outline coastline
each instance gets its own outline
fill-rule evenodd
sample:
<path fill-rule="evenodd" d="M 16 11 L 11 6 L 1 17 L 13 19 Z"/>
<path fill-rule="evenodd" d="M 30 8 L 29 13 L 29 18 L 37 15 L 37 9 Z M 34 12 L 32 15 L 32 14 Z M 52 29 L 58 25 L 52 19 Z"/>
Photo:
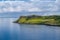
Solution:
<path fill-rule="evenodd" d="M 60 16 L 56 15 L 48 16 L 40 16 L 36 15 L 33 15 L 29 16 L 20 16 L 20 18 L 13 22 L 15 23 L 22 24 L 26 24 L 37 25 L 41 25 L 54 26 L 60 26 Z"/>
<path fill-rule="evenodd" d="M 52 26 L 56 26 L 60 27 L 60 25 L 56 25 L 50 24 L 36 24 L 24 23 L 12 22 L 15 23 L 20 24 L 24 24 L 29 25 L 27 24 L 32 25 L 41 25 Z"/>

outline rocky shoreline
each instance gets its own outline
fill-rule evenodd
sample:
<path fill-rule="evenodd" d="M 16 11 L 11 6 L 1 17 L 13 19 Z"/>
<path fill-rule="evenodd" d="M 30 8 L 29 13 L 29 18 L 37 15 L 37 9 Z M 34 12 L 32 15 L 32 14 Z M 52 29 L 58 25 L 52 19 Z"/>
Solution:
<path fill-rule="evenodd" d="M 60 27 L 60 25 L 48 24 L 35 24 L 23 23 L 14 22 L 12 23 L 24 24 L 35 25 L 41 25 L 52 26 L 56 26 Z"/>

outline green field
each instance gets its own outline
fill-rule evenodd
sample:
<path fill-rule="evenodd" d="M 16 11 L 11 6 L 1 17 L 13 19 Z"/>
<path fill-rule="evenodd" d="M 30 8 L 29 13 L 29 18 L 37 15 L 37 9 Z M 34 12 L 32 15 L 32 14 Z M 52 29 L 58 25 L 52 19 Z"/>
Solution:
<path fill-rule="evenodd" d="M 32 15 L 30 16 L 20 16 L 20 18 L 14 22 L 17 22 L 15 23 L 26 24 L 43 24 L 56 25 L 60 25 L 60 16 L 56 15 L 46 16 L 40 16 L 36 15 Z"/>

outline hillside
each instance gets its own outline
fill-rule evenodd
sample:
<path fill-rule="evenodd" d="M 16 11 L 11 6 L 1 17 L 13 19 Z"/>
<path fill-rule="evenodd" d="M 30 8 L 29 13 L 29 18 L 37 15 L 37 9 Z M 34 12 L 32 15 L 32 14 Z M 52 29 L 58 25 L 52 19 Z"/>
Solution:
<path fill-rule="evenodd" d="M 29 16 L 20 16 L 20 18 L 19 19 L 15 21 L 15 23 L 24 24 L 38 24 L 51 25 L 56 25 L 60 26 L 60 16 L 56 15 L 46 16 L 40 16 L 36 15 L 33 15 Z"/>

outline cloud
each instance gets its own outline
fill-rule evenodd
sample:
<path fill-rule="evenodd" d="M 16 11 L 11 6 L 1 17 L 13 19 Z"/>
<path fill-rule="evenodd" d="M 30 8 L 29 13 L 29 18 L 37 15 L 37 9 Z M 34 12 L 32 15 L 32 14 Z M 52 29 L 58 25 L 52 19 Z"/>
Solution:
<path fill-rule="evenodd" d="M 31 8 L 27 10 L 30 12 L 35 12 L 38 11 L 36 12 L 42 11 L 42 9 L 36 8 Z"/>
<path fill-rule="evenodd" d="M 51 2 L 53 1 L 49 0 L 49 2 L 46 1 L 48 0 L 44 1 L 44 0 L 41 2 L 41 0 L 30 0 L 30 2 L 22 1 L 10 1 L 0 2 L 0 12 L 3 12 L 1 13 L 6 12 L 20 12 L 24 11 L 33 12 L 39 12 L 43 11 L 41 12 L 48 11 L 52 11 L 50 12 L 55 11 L 59 11 L 60 10 L 59 7 L 60 7 L 59 0 Z"/>
<path fill-rule="evenodd" d="M 1 11 L 6 12 L 18 12 L 19 11 L 20 12 L 24 10 L 25 11 L 39 11 L 40 9 L 39 8 L 34 6 L 32 3 L 24 2 L 25 1 L 22 1 L 18 2 L 0 2 L 1 3 L 0 6 L 0 12 L 3 12 Z"/>

